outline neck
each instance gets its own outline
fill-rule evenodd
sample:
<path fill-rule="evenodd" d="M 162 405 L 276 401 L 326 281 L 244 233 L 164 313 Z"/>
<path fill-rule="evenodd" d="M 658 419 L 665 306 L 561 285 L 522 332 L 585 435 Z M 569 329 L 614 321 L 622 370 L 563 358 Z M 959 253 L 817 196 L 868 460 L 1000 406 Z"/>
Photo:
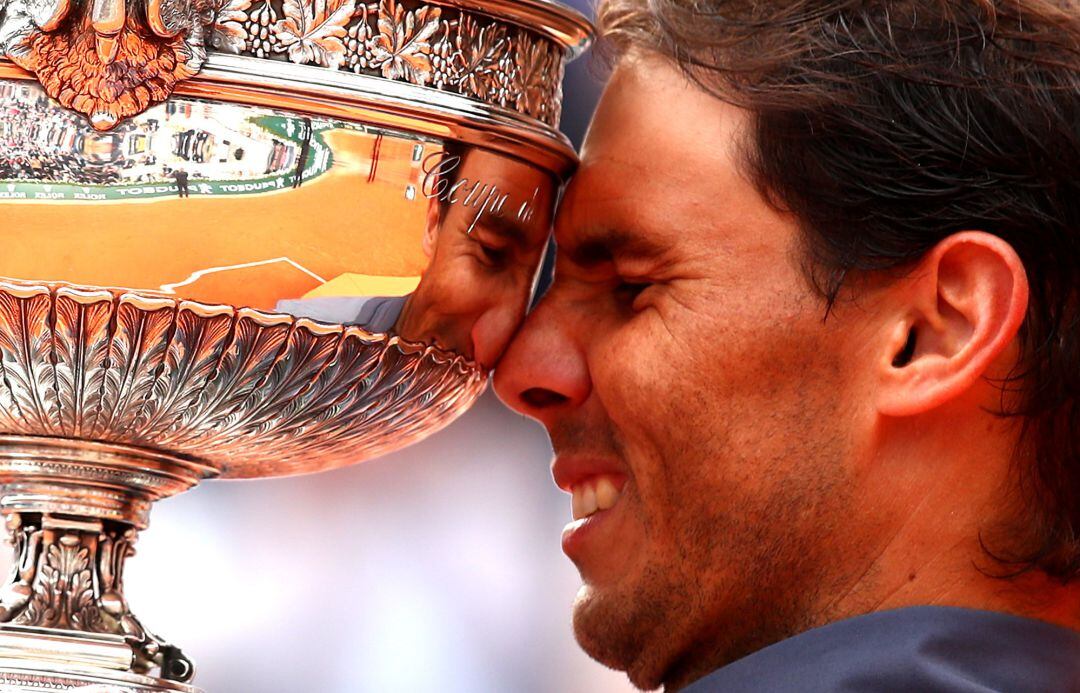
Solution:
<path fill-rule="evenodd" d="M 810 615 L 804 623 L 793 629 L 790 635 L 840 620 L 870 613 L 917 606 L 948 606 L 999 612 L 1042 621 L 1080 632 L 1080 586 L 1051 578 L 1044 573 L 1033 569 L 1016 574 L 1012 568 L 995 562 L 977 540 L 969 544 L 962 542 L 931 557 L 895 547 L 881 555 L 858 581 L 840 598 Z M 728 662 L 732 658 L 711 656 L 709 652 L 694 652 L 667 672 L 664 683 L 664 691 L 678 691 L 714 670 L 718 661 Z M 750 649 L 755 650 L 773 643 L 761 641 Z"/>
<path fill-rule="evenodd" d="M 877 455 L 873 469 L 867 474 L 866 504 L 860 517 L 880 519 L 874 530 L 881 539 L 870 543 L 859 553 L 873 558 L 855 563 L 854 578 L 846 581 L 847 587 L 816 612 L 816 621 L 824 623 L 869 612 L 923 605 L 951 606 L 1002 612 L 1080 630 L 1080 584 L 1053 579 L 1039 569 L 1001 563 L 993 555 L 1012 551 L 1023 541 L 1014 528 L 1028 524 L 1017 522 L 1015 484 L 1006 482 L 1016 475 L 1011 456 L 1002 452 L 1012 450 L 1014 438 L 995 426 L 965 428 L 979 432 L 957 445 L 955 434 L 936 436 L 925 426 L 917 430 L 918 438 L 908 437 L 894 456 Z"/>
<path fill-rule="evenodd" d="M 976 540 L 973 546 L 957 546 L 955 551 L 944 552 L 930 560 L 918 560 L 913 556 L 882 556 L 874 570 L 876 577 L 859 584 L 822 614 L 822 622 L 829 622 L 860 614 L 923 605 L 950 606 L 1001 612 L 1044 621 L 1080 632 L 1080 586 L 1055 579 L 1036 569 L 1022 570 L 999 563 Z"/>

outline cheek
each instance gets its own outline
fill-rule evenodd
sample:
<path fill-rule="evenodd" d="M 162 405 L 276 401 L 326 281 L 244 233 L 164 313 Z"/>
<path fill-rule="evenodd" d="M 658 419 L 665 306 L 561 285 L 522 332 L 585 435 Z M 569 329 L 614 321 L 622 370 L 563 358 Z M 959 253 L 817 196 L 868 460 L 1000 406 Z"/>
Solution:
<path fill-rule="evenodd" d="M 699 336 L 686 315 L 662 315 L 660 311 L 648 309 L 621 324 L 600 329 L 603 337 L 595 343 L 590 356 L 594 395 L 599 400 L 610 423 L 619 453 L 630 469 L 637 514 L 648 549 L 637 558 L 676 566 L 685 557 L 683 533 L 693 528 L 681 519 L 683 511 L 694 504 L 686 494 L 700 497 L 702 479 L 717 471 L 708 469 L 715 456 L 714 447 L 723 447 L 727 422 L 718 401 L 724 395 L 715 377 L 703 372 L 714 365 L 715 348 Z"/>
<path fill-rule="evenodd" d="M 811 331 L 820 330 L 820 318 L 815 314 L 812 319 L 781 295 L 760 293 L 755 302 L 747 299 L 744 291 L 701 282 L 660 292 L 649 306 L 620 324 L 600 327 L 589 358 L 597 394 L 619 429 L 630 430 L 639 426 L 661 428 L 668 438 L 704 422 L 729 418 L 734 400 L 750 401 L 775 395 L 782 378 L 791 378 L 785 368 L 807 355 L 821 352 L 810 334 L 802 334 L 802 323 L 811 322 Z"/>
<path fill-rule="evenodd" d="M 591 363 L 595 390 L 621 443 L 644 501 L 675 503 L 691 489 L 727 496 L 717 501 L 730 502 L 732 495 L 767 494 L 769 485 L 780 482 L 803 458 L 797 449 L 809 445 L 835 446 L 839 393 L 845 389 L 838 342 L 823 323 L 817 305 L 794 294 L 790 301 L 781 294 L 764 295 L 758 300 L 731 301 L 734 291 L 699 301 L 661 303 L 608 332 L 597 345 Z"/>
<path fill-rule="evenodd" d="M 653 430 L 664 425 L 671 413 L 672 400 L 678 402 L 681 398 L 678 392 L 686 383 L 686 359 L 692 346 L 675 334 L 666 331 L 654 311 L 648 310 L 616 326 L 608 328 L 600 327 L 602 337 L 594 344 L 589 356 L 594 393 L 617 432 L 632 439 L 653 437 Z"/>

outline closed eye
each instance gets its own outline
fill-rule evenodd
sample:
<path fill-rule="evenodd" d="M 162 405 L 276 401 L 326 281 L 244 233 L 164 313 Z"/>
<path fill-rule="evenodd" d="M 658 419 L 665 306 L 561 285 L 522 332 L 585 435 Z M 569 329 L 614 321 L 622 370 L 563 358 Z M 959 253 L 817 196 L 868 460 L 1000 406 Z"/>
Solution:
<path fill-rule="evenodd" d="M 481 243 L 480 247 L 485 260 L 491 265 L 496 266 L 501 266 L 505 264 L 509 254 L 509 249 L 505 248 L 497 248 Z"/>
<path fill-rule="evenodd" d="M 616 295 L 621 302 L 627 305 L 632 305 L 641 293 L 651 286 L 650 282 L 624 280 L 620 281 L 615 290 Z"/>

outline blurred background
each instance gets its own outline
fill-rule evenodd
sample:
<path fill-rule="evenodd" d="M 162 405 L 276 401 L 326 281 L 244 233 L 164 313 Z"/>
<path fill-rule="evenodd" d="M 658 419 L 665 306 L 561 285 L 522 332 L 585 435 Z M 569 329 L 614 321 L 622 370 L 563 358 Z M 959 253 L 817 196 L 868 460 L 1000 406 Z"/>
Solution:
<path fill-rule="evenodd" d="M 570 520 L 570 498 L 554 487 L 549 470 L 551 451 L 543 429 L 506 409 L 489 391 L 473 410 L 445 430 L 408 450 L 349 468 L 310 476 L 268 480 L 207 483 L 184 495 L 160 502 L 129 566 L 126 581 L 130 605 L 146 626 L 182 647 L 198 666 L 196 682 L 209 693 L 483 692 L 542 693 L 627 692 L 633 690 L 622 675 L 591 661 L 573 641 L 569 610 L 579 584 L 578 574 L 559 546 L 562 527 Z"/>
<path fill-rule="evenodd" d="M 549 470 L 551 451 L 542 427 L 505 409 L 489 391 L 472 411 L 444 431 L 407 450 L 359 465 L 313 476 L 238 482 L 212 482 L 156 505 L 151 522 L 127 568 L 127 593 L 131 606 L 147 627 L 180 646 L 198 665 L 197 683 L 210 693 L 325 693 L 407 691 L 619 692 L 632 690 L 622 674 L 606 670 L 577 649 L 570 626 L 570 607 L 579 583 L 576 571 L 560 550 L 561 529 L 570 519 L 570 498 L 554 487 Z M 587 56 L 571 64 L 565 85 L 564 131 L 579 145 L 599 91 L 599 71 Z M 570 3 L 591 15 L 585 0 Z"/>

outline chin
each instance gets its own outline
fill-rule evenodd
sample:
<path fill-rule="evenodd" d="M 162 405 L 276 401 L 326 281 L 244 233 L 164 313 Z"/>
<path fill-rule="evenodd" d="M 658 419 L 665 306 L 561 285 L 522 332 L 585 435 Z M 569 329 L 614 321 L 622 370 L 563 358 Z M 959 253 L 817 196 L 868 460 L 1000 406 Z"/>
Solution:
<path fill-rule="evenodd" d="M 573 609 L 573 630 L 578 644 L 589 656 L 609 668 L 625 672 L 633 685 L 642 690 L 653 690 L 662 684 L 663 667 L 657 665 L 661 655 L 661 644 L 650 639 L 651 634 L 664 632 L 664 628 L 652 618 L 642 618 L 643 614 L 631 610 L 630 606 L 638 606 L 633 598 L 622 598 L 606 590 L 602 591 L 584 584 L 578 592 Z"/>

